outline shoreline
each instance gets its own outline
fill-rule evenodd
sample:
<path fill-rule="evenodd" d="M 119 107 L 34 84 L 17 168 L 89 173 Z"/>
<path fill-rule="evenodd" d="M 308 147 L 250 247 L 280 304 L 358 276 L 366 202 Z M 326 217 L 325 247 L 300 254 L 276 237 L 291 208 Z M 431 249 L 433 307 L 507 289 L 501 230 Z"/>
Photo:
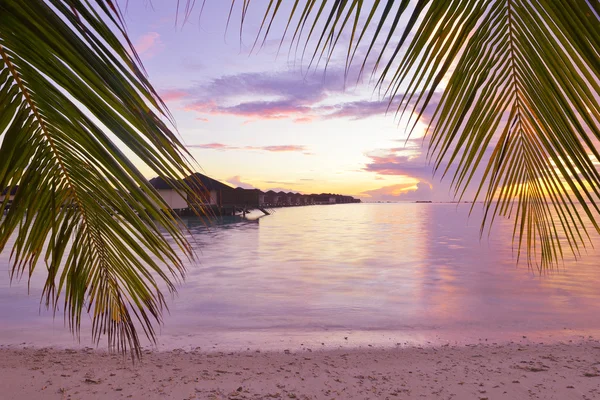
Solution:
<path fill-rule="evenodd" d="M 418 398 L 461 399 L 600 399 L 600 341 L 588 338 L 569 342 L 537 343 L 510 342 L 497 344 L 486 342 L 469 345 L 375 347 L 301 350 L 216 352 L 174 350 L 166 351 L 145 351 L 141 362 L 132 363 L 130 358 L 93 349 L 24 348 L 17 346 L 0 346 L 0 392 L 3 399 L 37 398 L 46 399 L 105 399 L 109 398 L 158 399 L 406 399 Z"/>

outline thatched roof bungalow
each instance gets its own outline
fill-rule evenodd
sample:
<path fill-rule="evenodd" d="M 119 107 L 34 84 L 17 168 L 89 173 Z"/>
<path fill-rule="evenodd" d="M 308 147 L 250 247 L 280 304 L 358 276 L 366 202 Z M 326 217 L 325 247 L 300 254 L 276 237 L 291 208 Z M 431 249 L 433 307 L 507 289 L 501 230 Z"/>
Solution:
<path fill-rule="evenodd" d="M 279 196 L 275 191 L 271 190 L 270 190 L 265 193 L 265 195 L 264 202 L 266 206 L 274 206 L 278 205 L 279 197 Z"/>
<path fill-rule="evenodd" d="M 179 210 L 188 208 L 189 204 L 204 205 L 216 205 L 220 204 L 221 196 L 221 191 L 233 190 L 231 187 L 209 177 L 199 173 L 194 173 L 181 181 L 172 183 L 161 177 L 155 177 L 148 182 L 155 188 L 172 210 Z M 185 197 L 176 191 L 173 187 L 182 184 L 186 184 L 193 189 L 194 195 L 189 195 Z"/>
<path fill-rule="evenodd" d="M 288 194 L 290 198 L 290 204 L 293 205 L 299 205 L 300 203 L 300 195 L 297 193 L 289 192 Z"/>
<path fill-rule="evenodd" d="M 277 193 L 279 197 L 278 200 L 278 205 L 281 206 L 289 205 L 291 200 L 288 195 L 288 194 L 282 191 L 281 191 Z"/>
<path fill-rule="evenodd" d="M 222 191 L 222 204 L 227 205 L 255 207 L 263 207 L 265 204 L 265 193 L 258 189 L 244 189 L 239 187 L 232 190 Z"/>
<path fill-rule="evenodd" d="M 231 187 L 221 182 L 200 173 L 194 173 L 184 179 L 184 182 L 192 188 L 195 194 L 194 198 L 187 197 L 190 203 L 195 203 L 201 205 L 220 205 L 224 204 L 223 197 L 223 193 L 233 190 Z"/>
<path fill-rule="evenodd" d="M 335 204 L 336 202 L 336 196 L 328 193 L 323 193 L 321 194 L 311 195 L 312 201 L 313 199 L 314 204 Z"/>
<path fill-rule="evenodd" d="M 156 189 L 159 194 L 171 209 L 175 210 L 179 210 L 188 208 L 188 203 L 185 197 L 184 197 L 172 187 L 177 185 L 177 182 L 172 183 L 166 179 L 162 177 L 157 177 L 150 179 L 149 183 Z"/>

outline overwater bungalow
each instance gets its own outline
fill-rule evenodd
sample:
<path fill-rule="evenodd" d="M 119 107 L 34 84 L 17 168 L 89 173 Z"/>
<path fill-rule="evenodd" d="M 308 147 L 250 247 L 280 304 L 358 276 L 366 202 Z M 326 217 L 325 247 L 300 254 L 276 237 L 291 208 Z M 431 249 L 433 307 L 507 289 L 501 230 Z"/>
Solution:
<path fill-rule="evenodd" d="M 236 206 L 241 207 L 248 207 L 252 208 L 265 206 L 265 193 L 258 189 L 245 189 L 238 187 L 238 188 L 222 192 L 222 198 L 223 204 Z"/>
<path fill-rule="evenodd" d="M 335 195 L 327 193 L 323 193 L 321 194 L 311 195 L 312 201 L 313 199 L 314 204 L 336 204 L 336 199 Z"/>
<path fill-rule="evenodd" d="M 299 194 L 291 192 L 288 193 L 289 200 L 289 204 L 294 206 L 299 205 Z"/>
<path fill-rule="evenodd" d="M 173 209 L 180 215 L 190 214 L 197 211 L 212 213 L 218 215 L 232 215 L 236 213 L 244 213 L 253 209 L 257 209 L 269 214 L 267 210 L 271 207 L 298 206 L 318 204 L 337 204 L 361 202 L 353 197 L 336 194 L 326 193 L 307 195 L 292 192 L 286 193 L 282 191 L 276 193 L 272 190 L 265 193 L 258 189 L 233 188 L 225 184 L 200 173 L 196 173 L 173 183 L 159 177 L 154 178 L 149 181 L 172 210 Z M 182 195 L 172 187 L 185 185 L 192 188 L 194 194 Z"/>
<path fill-rule="evenodd" d="M 171 183 L 163 177 L 157 177 L 150 179 L 149 182 L 172 210 L 180 210 L 188 208 L 188 203 L 186 198 L 185 198 L 172 187 L 176 184 Z"/>
<path fill-rule="evenodd" d="M 265 193 L 264 202 L 266 206 L 271 207 L 277 206 L 279 201 L 279 194 L 272 190 L 270 190 Z"/>
<path fill-rule="evenodd" d="M 277 193 L 278 195 L 278 201 L 277 205 L 280 206 L 285 206 L 290 204 L 290 200 L 288 194 L 282 191 L 281 191 Z"/>
<path fill-rule="evenodd" d="M 353 197 L 349 196 L 339 195 L 335 195 L 337 204 L 344 204 L 351 203 L 355 202 L 355 199 Z"/>
<path fill-rule="evenodd" d="M 184 180 L 194 191 L 196 195 L 195 200 L 190 198 L 190 204 L 195 202 L 201 205 L 219 206 L 226 203 L 223 199 L 225 193 L 233 190 L 233 188 L 221 182 L 200 173 L 195 173 L 187 177 Z"/>
<path fill-rule="evenodd" d="M 231 187 L 198 172 L 183 179 L 183 182 L 170 183 L 162 177 L 155 177 L 148 182 L 155 188 L 172 210 L 181 210 L 189 208 L 189 204 L 194 204 L 198 206 L 216 206 L 221 204 L 222 192 L 233 190 Z M 183 183 L 189 185 L 196 194 L 185 197 L 172 188 L 176 185 L 180 185 Z"/>

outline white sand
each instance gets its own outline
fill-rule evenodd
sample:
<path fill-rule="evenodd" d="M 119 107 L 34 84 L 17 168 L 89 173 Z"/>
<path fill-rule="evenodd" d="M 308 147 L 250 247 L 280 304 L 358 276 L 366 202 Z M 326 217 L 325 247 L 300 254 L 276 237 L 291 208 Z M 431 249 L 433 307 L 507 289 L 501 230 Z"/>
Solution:
<path fill-rule="evenodd" d="M 145 399 L 478 399 L 600 399 L 600 341 L 583 340 L 578 342 L 543 345 L 519 343 L 427 348 L 416 347 L 387 349 L 368 348 L 309 351 L 210 353 L 177 351 L 163 352 L 146 352 L 141 363 L 133 364 L 122 356 L 91 350 L 75 350 L 0 348 L 0 399 L 118 399 L 122 398 Z"/>

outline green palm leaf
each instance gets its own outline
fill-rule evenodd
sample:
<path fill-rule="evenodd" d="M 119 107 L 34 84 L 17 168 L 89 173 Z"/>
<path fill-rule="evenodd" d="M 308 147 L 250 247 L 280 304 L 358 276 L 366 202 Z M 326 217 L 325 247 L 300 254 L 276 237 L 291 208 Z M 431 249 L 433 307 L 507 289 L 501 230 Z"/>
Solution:
<path fill-rule="evenodd" d="M 56 311 L 61 304 L 72 332 L 78 333 L 83 310 L 91 314 L 93 336 L 96 341 L 106 334 L 110 348 L 140 352 L 139 327 L 151 340 L 155 339 L 153 323 L 160 322 L 165 303 L 161 288 L 174 291 L 174 283 L 183 273 L 183 257 L 192 257 L 191 248 L 165 203 L 137 169 L 116 146 L 119 140 L 158 174 L 171 180 L 191 173 L 187 152 L 163 120 L 169 116 L 146 78 L 135 53 L 121 44 L 126 38 L 119 13 L 111 0 L 92 3 L 70 0 L 0 0 L 0 188 L 18 188 L 14 201 L 0 225 L 0 251 L 4 250 L 11 235 L 16 234 L 12 255 L 12 277 L 30 274 L 42 263 L 47 267 L 47 278 L 43 292 L 46 304 Z M 0 205 L 0 213 L 6 210 L 6 202 Z"/>
<path fill-rule="evenodd" d="M 589 239 L 587 227 L 600 231 L 596 219 L 599 213 L 600 175 L 593 160 L 599 160 L 600 120 L 599 90 L 600 86 L 600 8 L 595 0 L 440 0 L 398 1 L 324 0 L 293 3 L 284 34 L 293 30 L 292 45 L 304 42 L 304 49 L 312 48 L 310 62 L 319 62 L 323 56 L 328 62 L 343 33 L 348 33 L 347 64 L 354 62 L 359 48 L 366 48 L 360 71 L 373 59 L 373 73 L 380 72 L 377 84 L 391 100 L 400 99 L 397 112 L 411 116 L 409 128 L 413 129 L 435 98 L 440 97 L 429 125 L 430 155 L 435 170 L 445 175 L 451 173 L 456 196 L 460 200 L 472 182 L 478 189 L 476 198 L 484 201 L 486 211 L 482 229 L 498 215 L 514 217 L 517 248 L 527 250 L 528 263 L 545 269 L 562 258 L 564 244 L 577 256 Z M 280 1 L 270 1 L 265 15 L 269 27 L 278 16 Z M 475 172 L 484 168 L 483 180 L 473 183 Z"/>

